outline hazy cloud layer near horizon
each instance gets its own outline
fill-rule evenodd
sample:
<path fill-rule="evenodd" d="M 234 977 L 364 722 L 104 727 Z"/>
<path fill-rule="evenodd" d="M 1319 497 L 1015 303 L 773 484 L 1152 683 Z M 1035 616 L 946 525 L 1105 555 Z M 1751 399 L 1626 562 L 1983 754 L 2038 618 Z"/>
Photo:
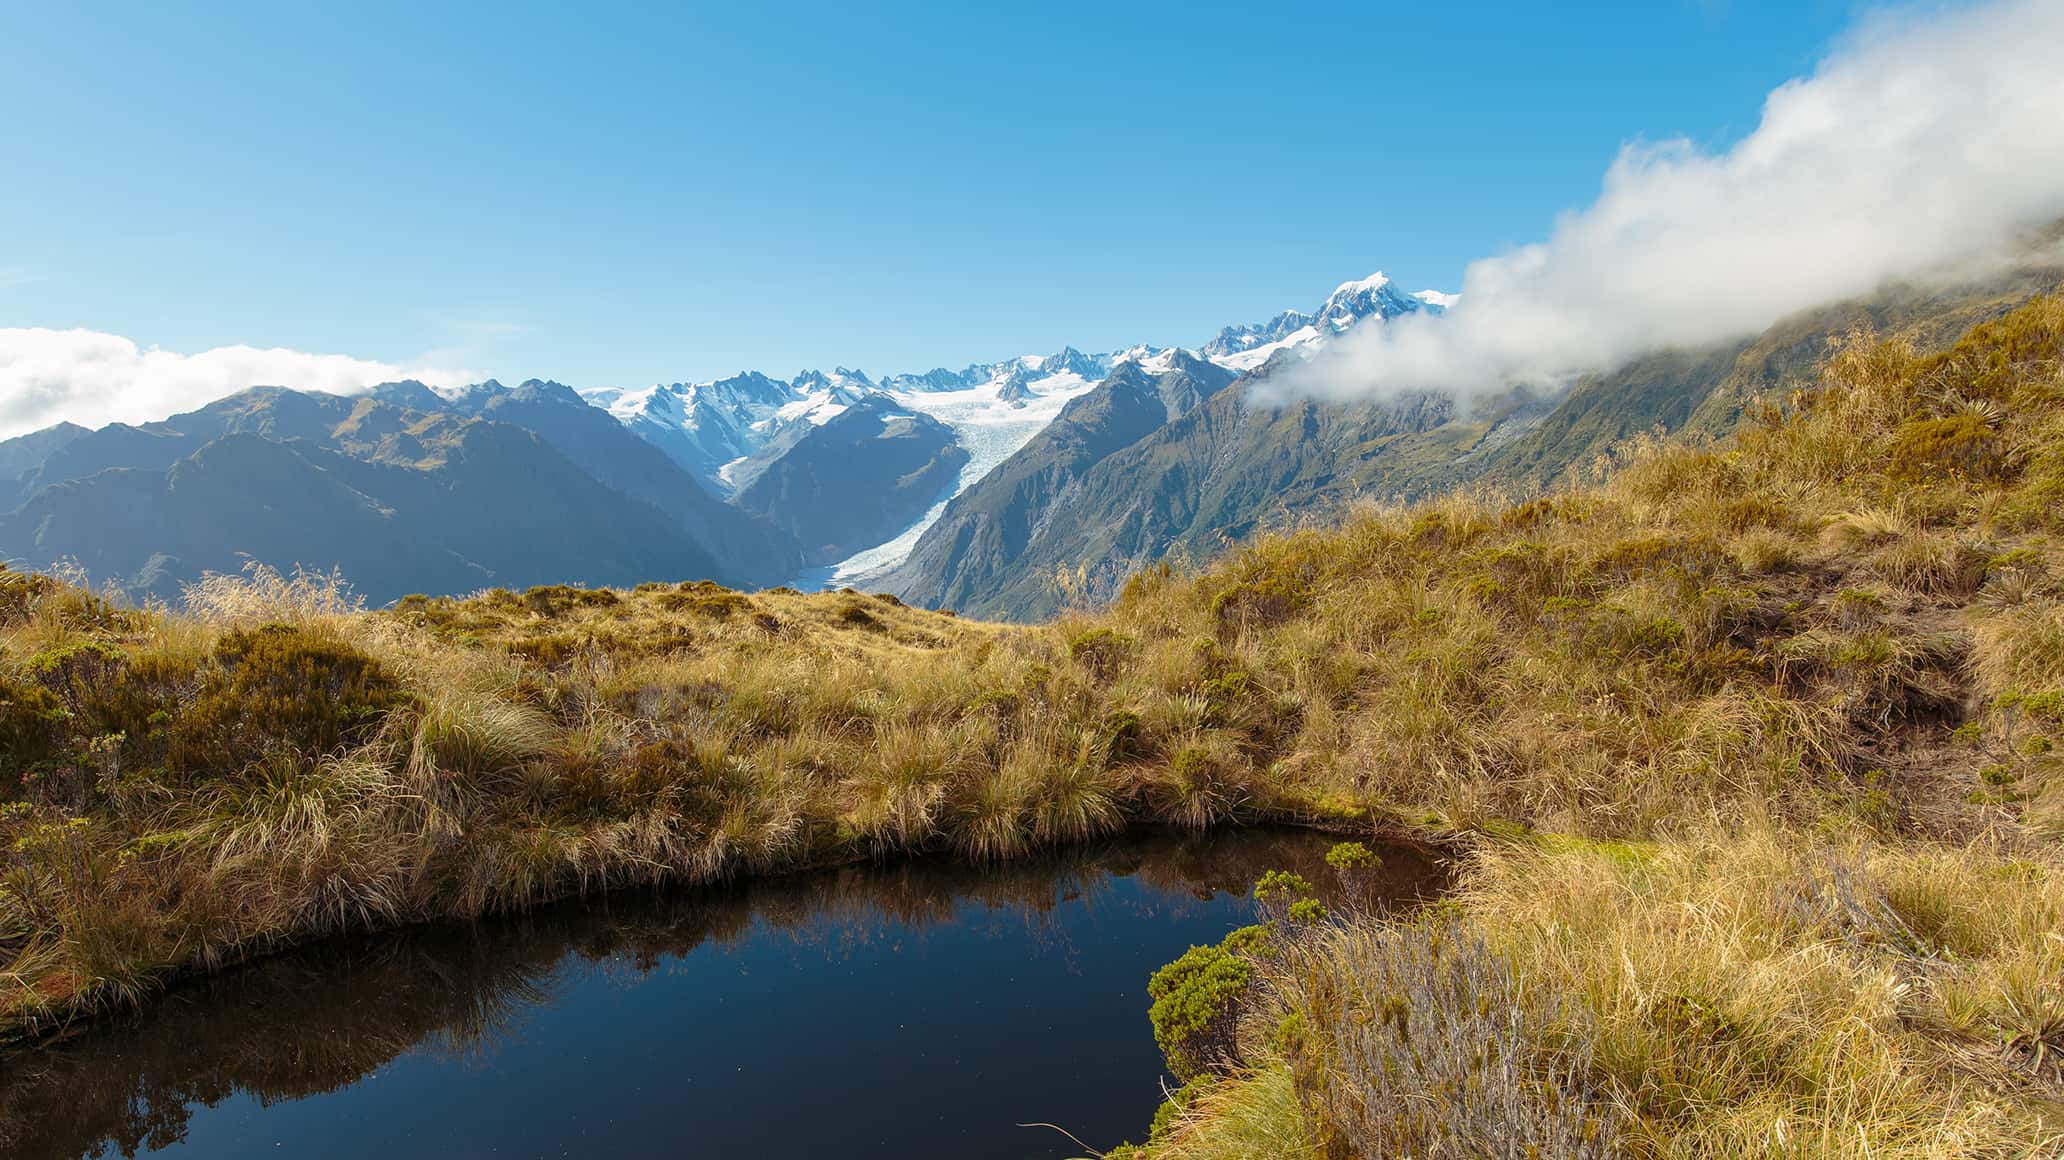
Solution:
<path fill-rule="evenodd" d="M 1592 205 L 1561 217 L 1548 241 L 1474 263 L 1466 270 L 1459 306 L 1443 319 L 1410 316 L 1355 330 L 1310 361 L 1273 374 L 1262 401 L 1305 395 L 1340 398 L 1429 389 L 1467 395 L 1522 382 L 1555 383 L 1582 372 L 1608 370 L 1648 350 L 1700 344 L 1759 330 L 1800 309 L 1869 292 L 1883 283 L 2000 258 L 2015 235 L 2064 214 L 2064 5 L 2052 0 L 2007 0 L 1949 12 L 1882 12 L 1869 17 L 1812 73 L 1770 93 L 1758 129 L 1724 153 L 1708 153 L 1683 140 L 1625 145 Z"/>
<path fill-rule="evenodd" d="M 66 421 L 92 427 L 115 421 L 144 423 L 192 409 L 251 385 L 270 385 L 349 394 L 382 382 L 414 377 L 436 386 L 459 386 L 477 377 L 466 372 L 280 349 L 232 345 L 189 355 L 141 347 L 124 337 L 82 329 L 0 328 L 0 439 Z"/>

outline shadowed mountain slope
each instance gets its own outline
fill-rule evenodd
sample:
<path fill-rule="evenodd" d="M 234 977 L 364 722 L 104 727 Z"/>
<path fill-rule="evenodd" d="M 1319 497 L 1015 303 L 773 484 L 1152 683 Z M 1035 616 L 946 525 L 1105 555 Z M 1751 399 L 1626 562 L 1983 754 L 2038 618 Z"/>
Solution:
<path fill-rule="evenodd" d="M 69 422 L 61 423 L 6 440 L 0 440 L 0 497 L 4 497 L 5 490 L 21 477 L 40 468 L 43 462 L 72 441 L 90 433 L 89 429 Z"/>
<path fill-rule="evenodd" d="M 1197 408 L 1232 382 L 1232 371 L 1176 351 L 1158 373 L 1137 362 L 1124 363 L 1096 388 L 1069 403 L 1054 421 L 1017 453 L 949 504 L 940 519 L 922 535 L 909 560 L 889 576 L 887 586 L 924 605 L 1003 610 L 994 596 L 1006 589 L 1039 583 L 1032 574 L 1044 559 L 1028 558 L 1049 520 L 1093 510 L 1074 501 L 1078 481 L 1099 463 Z"/>
<path fill-rule="evenodd" d="M 760 516 L 804 545 L 804 562 L 814 565 L 834 562 L 895 535 L 943 497 L 970 458 L 947 425 L 934 418 L 902 408 L 886 395 L 874 394 L 849 407 L 822 425 L 811 427 L 737 494 L 738 507 Z"/>
<path fill-rule="evenodd" d="M 242 432 L 213 439 L 168 469 L 114 468 L 44 489 L 19 511 L 0 520 L 0 551 L 34 561 L 76 560 L 93 576 L 166 599 L 205 571 L 236 572 L 250 559 L 288 568 L 340 569 L 361 593 L 380 604 L 412 591 L 463 592 L 493 585 L 522 586 L 548 582 L 629 583 L 656 576 L 702 576 L 717 571 L 714 560 L 658 511 L 599 484 L 529 432 L 502 423 L 464 423 L 438 444 L 435 464 L 416 466 L 356 459 L 303 440 L 277 441 Z"/>
<path fill-rule="evenodd" d="M 342 568 L 363 594 L 380 602 L 410 591 L 460 592 L 490 585 L 708 578 L 751 586 L 792 576 L 801 559 L 787 535 L 709 495 L 662 453 L 556 384 L 484 385 L 453 401 L 407 382 L 354 398 L 258 387 L 160 423 L 112 426 L 68 440 L 23 480 L 20 509 L 0 518 L 0 554 L 39 568 L 72 557 L 93 575 L 142 593 L 168 597 L 204 571 L 236 571 L 249 559 L 280 567 Z"/>

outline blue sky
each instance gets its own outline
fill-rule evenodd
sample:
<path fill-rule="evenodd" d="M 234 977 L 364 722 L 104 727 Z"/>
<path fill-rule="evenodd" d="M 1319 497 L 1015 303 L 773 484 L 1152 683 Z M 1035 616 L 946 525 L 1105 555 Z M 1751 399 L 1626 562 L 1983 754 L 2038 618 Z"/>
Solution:
<path fill-rule="evenodd" d="M 1575 5 L 764 5 L 678 6 L 380 5 L 56 4 L 0 0 L 9 169 L 0 185 L 0 326 L 93 329 L 181 352 L 244 343 L 402 362 L 429 357 L 504 377 L 619 385 L 841 363 L 880 373 L 1054 348 L 1202 341 L 1216 325 L 1315 303 L 1335 283 L 1383 267 L 1411 287 L 1455 287 L 1465 262 L 1549 235 L 1558 212 L 1589 203 L 1623 141 L 1681 135 L 1720 149 L 1754 129 L 1767 91 L 1809 70 L 1858 10 L 1850 3 L 1655 2 Z"/>

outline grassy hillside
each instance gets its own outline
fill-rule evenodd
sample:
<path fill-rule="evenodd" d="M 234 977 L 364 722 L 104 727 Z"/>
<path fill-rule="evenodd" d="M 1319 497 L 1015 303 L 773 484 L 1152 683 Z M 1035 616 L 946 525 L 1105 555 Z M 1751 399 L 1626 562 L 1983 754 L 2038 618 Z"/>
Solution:
<path fill-rule="evenodd" d="M 1536 426 L 1489 455 L 1480 468 L 1480 477 L 1503 486 L 1557 484 L 1584 470 L 1623 441 L 1658 430 L 1715 438 L 1731 432 L 1751 399 L 1812 384 L 1831 337 L 1862 330 L 1903 333 L 1924 350 L 1948 346 L 1970 326 L 1992 319 L 2057 286 L 2064 274 L 2046 246 L 2032 252 L 2029 266 L 1976 283 L 1952 286 L 1889 285 L 1870 297 L 1809 310 L 1781 321 L 1755 337 L 1693 351 L 1668 351 L 1649 354 L 1610 374 L 1581 378 L 1552 412 Z"/>
<path fill-rule="evenodd" d="M 741 595 L 703 584 L 612 592 L 558 587 L 351 612 L 319 584 L 258 577 L 203 586 L 189 615 L 126 611 L 54 580 L 0 573 L 0 859 L 0 1005 L 18 1031 L 142 996 L 166 976 L 333 930 L 502 909 L 577 890 L 744 873 L 928 847 L 988 860 L 1153 818 L 1189 825 L 1271 816 L 1442 836 L 1472 851 L 1456 900 L 1401 928 L 1276 906 L 1267 929 L 1195 956 L 1157 982 L 1157 1028 L 1192 1085 L 1147 1146 L 1157 1156 L 1529 1155 L 1756 1156 L 2027 1156 L 2064 1130 L 2064 760 L 2053 750 L 2064 716 L 2064 298 L 2040 299 L 1930 355 L 1903 339 L 1850 338 L 1809 389 L 1754 401 L 1727 443 L 1623 445 L 1608 481 L 1516 504 L 1482 493 L 1361 511 L 1338 528 L 1262 538 L 1194 576 L 1163 566 L 1133 578 L 1111 608 L 1025 629 L 973 623 L 854 593 Z"/>
<path fill-rule="evenodd" d="M 1157 1029 L 1216 1036 L 1219 1052 L 1158 1126 L 1152 1156 L 2025 1156 L 2053 1154 L 2064 1136 L 2064 770 L 2053 744 L 2064 723 L 2064 554 L 2064 303 L 2051 297 L 1974 330 L 1947 352 L 1922 357 L 1905 341 L 1849 341 L 1813 389 L 1752 405 L 1747 429 L 1716 447 L 1636 446 L 1609 483 L 1511 507 L 1459 498 L 1366 516 L 1341 532 L 1267 540 L 1204 580 L 1221 612 L 1277 643 L 1346 641 L 1345 659 L 1304 663 L 1353 669 L 1351 707 L 1305 727 L 1309 760 L 1378 801 L 1418 803 L 1427 824 L 1460 824 L 1481 834 L 1453 902 L 1404 927 L 1276 922 L 1268 940 L 1165 976 Z M 1172 580 L 1134 582 L 1128 605 L 1192 602 Z M 1210 991 L 1206 967 L 1240 986 Z"/>

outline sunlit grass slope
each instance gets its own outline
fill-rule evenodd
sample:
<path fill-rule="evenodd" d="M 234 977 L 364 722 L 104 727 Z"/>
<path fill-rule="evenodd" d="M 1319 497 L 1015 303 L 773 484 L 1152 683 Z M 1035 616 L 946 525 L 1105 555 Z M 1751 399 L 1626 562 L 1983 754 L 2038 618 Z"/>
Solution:
<path fill-rule="evenodd" d="M 860 594 L 739 593 L 702 585 L 500 592 L 358 612 L 325 584 L 259 575 L 204 584 L 181 614 L 115 608 L 75 583 L 0 572 L 0 1004 L 17 1030 L 142 996 L 166 977 L 330 931 L 502 909 L 581 889 L 685 881 L 928 848 L 993 859 L 1150 820 L 1194 826 L 1268 816 L 1455 837 L 1474 851 L 1459 899 L 1411 928 L 1327 921 L 1256 951 L 1239 1040 L 1151 1147 L 1168 1155 L 1527 1155 L 1485 1141 L 1580 1141 L 1600 1155 L 2028 1155 L 2056 1131 L 2064 1034 L 2064 764 L 2051 747 L 2064 722 L 2064 300 L 2049 297 L 1973 330 L 1946 352 L 1860 335 L 1832 352 L 1818 387 L 1761 403 L 1726 443 L 1632 445 L 1593 484 L 1532 499 L 1466 493 L 1253 543 L 1198 574 L 1142 573 L 1111 607 L 1023 630 L 968 622 Z M 1388 1073 L 1386 1028 L 1479 1048 Z M 1430 1108 L 1445 1137 L 1391 1113 Z"/>
<path fill-rule="evenodd" d="M 1949 351 L 1922 356 L 1903 342 L 1856 339 L 1834 353 L 1816 390 L 1764 403 L 1747 429 L 1712 447 L 1636 447 L 1606 483 L 1515 506 L 1453 500 L 1256 546 L 1203 583 L 1281 649 L 1343 640 L 1353 696 L 1333 715 L 1307 713 L 1299 752 L 1357 794 L 1479 832 L 1456 897 L 1403 927 L 1338 921 L 1282 933 L 1247 952 L 1251 982 L 1217 1016 L 1240 1029 L 1145 1149 L 1155 1156 L 2051 1156 L 2064 1142 L 2064 764 L 2053 750 L 2064 716 L 2064 305 L 2053 297 L 1971 331 Z M 1191 601 L 1174 581 L 1134 590 L 1143 603 Z"/>

